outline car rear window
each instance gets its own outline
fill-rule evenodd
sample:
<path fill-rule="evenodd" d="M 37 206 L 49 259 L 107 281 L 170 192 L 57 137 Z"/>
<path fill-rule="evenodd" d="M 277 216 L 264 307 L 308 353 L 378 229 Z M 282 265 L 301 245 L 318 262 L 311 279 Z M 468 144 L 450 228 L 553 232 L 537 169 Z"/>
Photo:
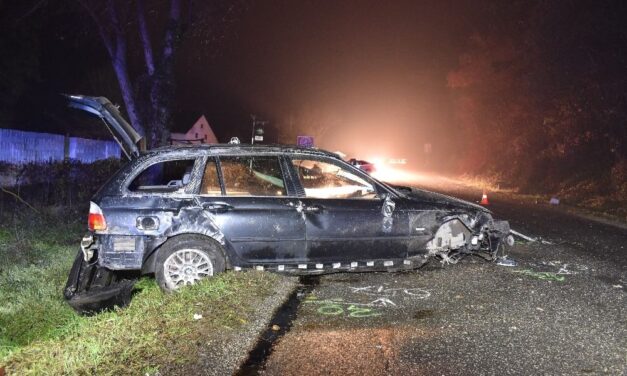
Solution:
<path fill-rule="evenodd" d="M 192 170 L 195 160 L 193 159 L 185 159 L 183 160 L 172 160 L 157 163 L 149 166 L 140 173 L 131 183 L 128 187 L 129 191 L 140 192 L 162 193 L 177 192 L 184 192 L 185 187 L 189 184 Z"/>
<path fill-rule="evenodd" d="M 284 181 L 282 171 L 277 157 L 269 156 L 243 156 L 241 157 L 221 157 L 220 161 L 226 194 L 230 196 L 283 196 L 286 194 Z"/>

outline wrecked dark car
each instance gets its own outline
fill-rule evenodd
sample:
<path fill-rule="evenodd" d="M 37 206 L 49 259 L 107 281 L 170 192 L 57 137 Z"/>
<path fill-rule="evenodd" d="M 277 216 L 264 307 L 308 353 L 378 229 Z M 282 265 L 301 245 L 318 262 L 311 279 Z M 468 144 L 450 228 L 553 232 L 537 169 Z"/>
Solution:
<path fill-rule="evenodd" d="M 392 187 L 373 178 L 365 172 L 326 151 L 285 146 L 226 144 L 166 147 L 140 153 L 137 144 L 140 138 L 106 98 L 69 96 L 70 106 L 85 110 L 103 119 L 130 159 L 91 199 L 88 220 L 89 233 L 81 241 L 81 249 L 71 270 L 64 295 L 71 306 L 81 313 L 128 303 L 134 281 L 141 275 L 154 275 L 162 290 L 172 291 L 227 270 L 255 269 L 297 274 L 319 274 L 333 272 L 393 271 L 417 269 L 433 257 L 452 264 L 464 255 L 477 254 L 494 260 L 509 233 L 508 222 L 494 220 L 488 210 L 480 206 L 450 197 L 422 190 Z"/>

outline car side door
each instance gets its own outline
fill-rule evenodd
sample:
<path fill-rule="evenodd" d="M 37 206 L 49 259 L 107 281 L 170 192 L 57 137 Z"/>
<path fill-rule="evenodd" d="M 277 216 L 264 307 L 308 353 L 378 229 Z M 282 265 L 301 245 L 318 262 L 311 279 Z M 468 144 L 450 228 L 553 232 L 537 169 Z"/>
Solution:
<path fill-rule="evenodd" d="M 311 261 L 328 262 L 356 262 L 372 260 L 401 259 L 406 257 L 409 238 L 407 212 L 394 210 L 394 200 L 379 187 L 366 174 L 339 160 L 325 157 L 301 156 L 291 156 L 292 175 L 296 177 L 301 196 L 302 208 L 305 218 L 308 256 Z"/>
<path fill-rule="evenodd" d="M 208 158 L 199 191 L 198 199 L 224 236 L 226 245 L 231 252 L 234 266 L 285 263 L 297 263 L 303 261 L 306 257 L 305 224 L 303 217 L 297 209 L 299 200 L 293 188 L 286 182 L 284 168 L 278 155 L 235 155 Z"/>

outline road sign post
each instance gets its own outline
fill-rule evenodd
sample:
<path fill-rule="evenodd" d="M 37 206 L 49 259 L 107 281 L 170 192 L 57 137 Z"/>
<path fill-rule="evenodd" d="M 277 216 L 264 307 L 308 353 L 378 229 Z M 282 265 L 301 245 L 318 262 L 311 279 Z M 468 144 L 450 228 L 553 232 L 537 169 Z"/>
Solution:
<path fill-rule="evenodd" d="M 297 145 L 301 147 L 309 148 L 313 148 L 314 146 L 314 138 L 311 136 L 297 136 Z"/>

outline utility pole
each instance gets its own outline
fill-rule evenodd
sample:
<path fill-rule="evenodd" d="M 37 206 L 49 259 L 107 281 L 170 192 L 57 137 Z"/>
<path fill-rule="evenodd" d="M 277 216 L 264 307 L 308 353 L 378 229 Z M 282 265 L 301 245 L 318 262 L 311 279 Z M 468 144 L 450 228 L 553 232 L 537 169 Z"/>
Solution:
<path fill-rule="evenodd" d="M 263 141 L 264 129 L 261 127 L 268 123 L 268 121 L 264 121 L 258 120 L 255 114 L 251 115 L 252 123 L 251 145 L 253 145 L 255 141 Z"/>

